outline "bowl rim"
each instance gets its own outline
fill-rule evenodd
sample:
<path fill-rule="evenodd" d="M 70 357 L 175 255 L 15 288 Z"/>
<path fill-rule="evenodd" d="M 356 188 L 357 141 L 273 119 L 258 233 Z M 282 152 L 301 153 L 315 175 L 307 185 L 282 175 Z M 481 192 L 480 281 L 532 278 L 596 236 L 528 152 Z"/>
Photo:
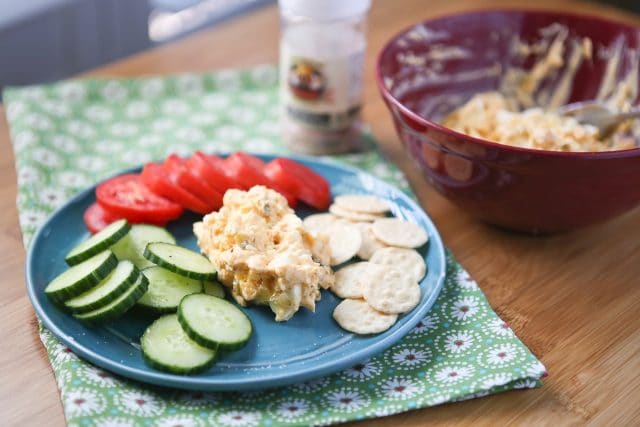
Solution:
<path fill-rule="evenodd" d="M 625 158 L 640 155 L 640 147 L 622 150 L 592 151 L 578 152 L 547 150 L 521 147 L 504 144 L 485 139 L 472 136 L 449 128 L 421 116 L 401 103 L 390 91 L 385 85 L 381 69 L 382 58 L 392 46 L 396 44 L 397 40 L 418 25 L 425 25 L 440 20 L 459 16 L 490 13 L 523 13 L 556 15 L 573 18 L 594 20 L 623 27 L 640 32 L 640 27 L 623 20 L 609 18 L 587 13 L 573 12 L 543 8 L 530 8 L 507 7 L 503 8 L 480 8 L 468 11 L 447 13 L 412 24 L 402 29 L 391 37 L 377 54 L 375 78 L 378 88 L 384 99 L 394 105 L 398 110 L 423 126 L 440 131 L 452 137 L 464 139 L 490 149 L 498 149 L 526 154 L 550 157 L 590 159 Z"/>

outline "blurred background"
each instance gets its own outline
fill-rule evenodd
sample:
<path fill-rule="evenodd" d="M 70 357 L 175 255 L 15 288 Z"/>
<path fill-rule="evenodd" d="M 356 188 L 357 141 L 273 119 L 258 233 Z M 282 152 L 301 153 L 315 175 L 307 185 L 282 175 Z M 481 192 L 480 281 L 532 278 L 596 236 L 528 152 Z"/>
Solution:
<path fill-rule="evenodd" d="M 175 40 L 202 29 L 217 25 L 225 21 L 272 3 L 277 0 L 0 0 L 0 91 L 6 85 L 22 85 L 59 80 L 129 55 Z M 605 3 L 636 12 L 640 12 L 640 0 L 600 0 Z"/>

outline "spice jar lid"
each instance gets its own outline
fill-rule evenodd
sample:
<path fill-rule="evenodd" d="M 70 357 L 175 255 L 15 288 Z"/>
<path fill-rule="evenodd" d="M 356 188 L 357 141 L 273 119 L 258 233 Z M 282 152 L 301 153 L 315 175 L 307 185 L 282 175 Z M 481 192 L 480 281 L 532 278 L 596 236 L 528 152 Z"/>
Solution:
<path fill-rule="evenodd" d="M 372 0 L 278 0 L 282 14 L 301 16 L 316 20 L 334 20 L 352 17 L 366 13 L 370 6 Z"/>

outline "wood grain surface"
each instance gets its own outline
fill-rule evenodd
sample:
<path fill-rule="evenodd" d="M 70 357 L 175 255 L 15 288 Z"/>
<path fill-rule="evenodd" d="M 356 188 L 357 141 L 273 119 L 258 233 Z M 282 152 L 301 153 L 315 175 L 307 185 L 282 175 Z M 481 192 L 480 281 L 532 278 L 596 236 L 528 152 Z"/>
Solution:
<path fill-rule="evenodd" d="M 547 367 L 550 375 L 541 389 L 510 392 L 495 396 L 426 409 L 354 424 L 372 426 L 481 425 L 640 425 L 640 218 L 639 209 L 606 224 L 577 232 L 549 237 L 533 237 L 500 231 L 477 222 L 441 197 L 421 180 L 420 175 L 404 155 L 388 114 L 374 84 L 373 73 L 376 54 L 392 35 L 421 19 L 464 10 L 523 6 L 532 2 L 485 0 L 376 0 L 370 13 L 364 117 L 370 124 L 386 155 L 406 172 L 422 204 L 438 226 L 446 244 L 479 283 L 492 305 Z M 16 179 L 5 115 L 0 113 L 0 322 L 2 326 L 2 350 L 0 354 L 0 425 L 31 426 L 64 426 L 64 418 L 54 378 L 43 347 L 38 339 L 36 318 L 26 295 L 23 272 L 24 254 L 15 205 Z M 133 76 L 247 66 L 276 61 L 279 32 L 277 9 L 272 6 L 185 39 L 115 63 L 90 73 L 94 76 Z M 539 0 L 535 7 L 597 13 L 640 24 L 639 17 L 591 3 L 556 0 Z"/>

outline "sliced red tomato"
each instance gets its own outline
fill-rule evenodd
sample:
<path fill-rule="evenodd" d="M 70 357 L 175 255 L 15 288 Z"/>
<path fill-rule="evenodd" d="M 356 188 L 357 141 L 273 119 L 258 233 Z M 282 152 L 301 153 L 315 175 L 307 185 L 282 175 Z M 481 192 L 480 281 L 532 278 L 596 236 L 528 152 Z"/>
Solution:
<path fill-rule="evenodd" d="M 85 224 L 91 233 L 94 234 L 100 231 L 111 223 L 124 218 L 123 216 L 115 214 L 106 209 L 99 203 L 95 202 L 87 208 L 83 216 Z M 168 221 L 144 221 L 144 223 L 160 226 L 165 226 Z M 127 220 L 132 223 L 141 223 L 129 220 Z"/>
<path fill-rule="evenodd" d="M 278 192 L 286 198 L 290 207 L 295 207 L 297 203 L 296 196 L 278 183 L 270 179 L 263 171 L 265 164 L 261 159 L 242 152 L 238 152 L 229 156 L 224 162 L 227 169 L 232 177 L 241 184 L 243 188 L 248 189 L 256 185 L 262 185 L 272 189 Z"/>
<path fill-rule="evenodd" d="M 163 223 L 177 218 L 182 214 L 183 210 L 181 206 L 164 197 L 153 192 L 143 184 L 139 174 L 125 174 L 110 179 L 100 184 L 96 189 L 96 197 L 99 204 L 110 213 L 135 223 Z"/>
<path fill-rule="evenodd" d="M 232 188 L 241 188 L 237 183 L 225 173 L 224 168 L 223 160 L 215 156 L 209 156 L 199 151 L 198 151 L 186 161 L 186 167 L 197 176 L 204 180 L 209 185 L 224 195 L 227 189 Z"/>
<path fill-rule="evenodd" d="M 288 191 L 297 196 L 299 195 L 302 184 L 299 180 L 285 169 L 282 163 L 278 161 L 280 159 L 275 159 L 264 166 L 263 171 L 268 178 L 273 182 L 275 182 L 280 186 L 284 188 Z"/>
<path fill-rule="evenodd" d="M 117 215 L 113 214 L 102 207 L 99 203 L 95 202 L 87 208 L 83 216 L 85 224 L 91 233 L 94 234 L 101 230 L 116 220 L 121 219 Z"/>
<path fill-rule="evenodd" d="M 244 189 L 249 189 L 254 186 L 257 185 L 269 186 L 270 182 L 268 178 L 261 172 L 262 162 L 258 159 L 245 153 L 238 152 L 231 155 L 224 160 L 224 166 L 231 177 Z"/>
<path fill-rule="evenodd" d="M 225 160 L 215 155 L 211 155 L 203 154 L 206 158 L 212 165 L 220 168 L 224 168 L 224 162 Z M 195 152 L 198 153 L 202 153 L 199 151 Z"/>
<path fill-rule="evenodd" d="M 205 214 L 210 212 L 209 207 L 197 197 L 188 191 L 181 187 L 171 180 L 161 164 L 153 163 L 149 163 L 144 166 L 141 176 L 142 182 L 152 191 L 188 209 L 198 213 Z"/>
<path fill-rule="evenodd" d="M 326 210 L 329 206 L 331 199 L 331 195 L 330 186 L 326 179 L 309 168 L 299 163 L 289 159 L 283 158 L 277 158 L 268 163 L 263 170 L 266 175 L 280 186 L 291 192 L 298 198 L 314 208 L 321 210 Z"/>
<path fill-rule="evenodd" d="M 165 161 L 163 166 L 170 178 L 178 185 L 187 191 L 193 194 L 206 204 L 209 208 L 209 212 L 219 209 L 222 205 L 222 194 L 201 178 L 192 173 L 186 166 L 186 160 L 172 153 Z"/>

